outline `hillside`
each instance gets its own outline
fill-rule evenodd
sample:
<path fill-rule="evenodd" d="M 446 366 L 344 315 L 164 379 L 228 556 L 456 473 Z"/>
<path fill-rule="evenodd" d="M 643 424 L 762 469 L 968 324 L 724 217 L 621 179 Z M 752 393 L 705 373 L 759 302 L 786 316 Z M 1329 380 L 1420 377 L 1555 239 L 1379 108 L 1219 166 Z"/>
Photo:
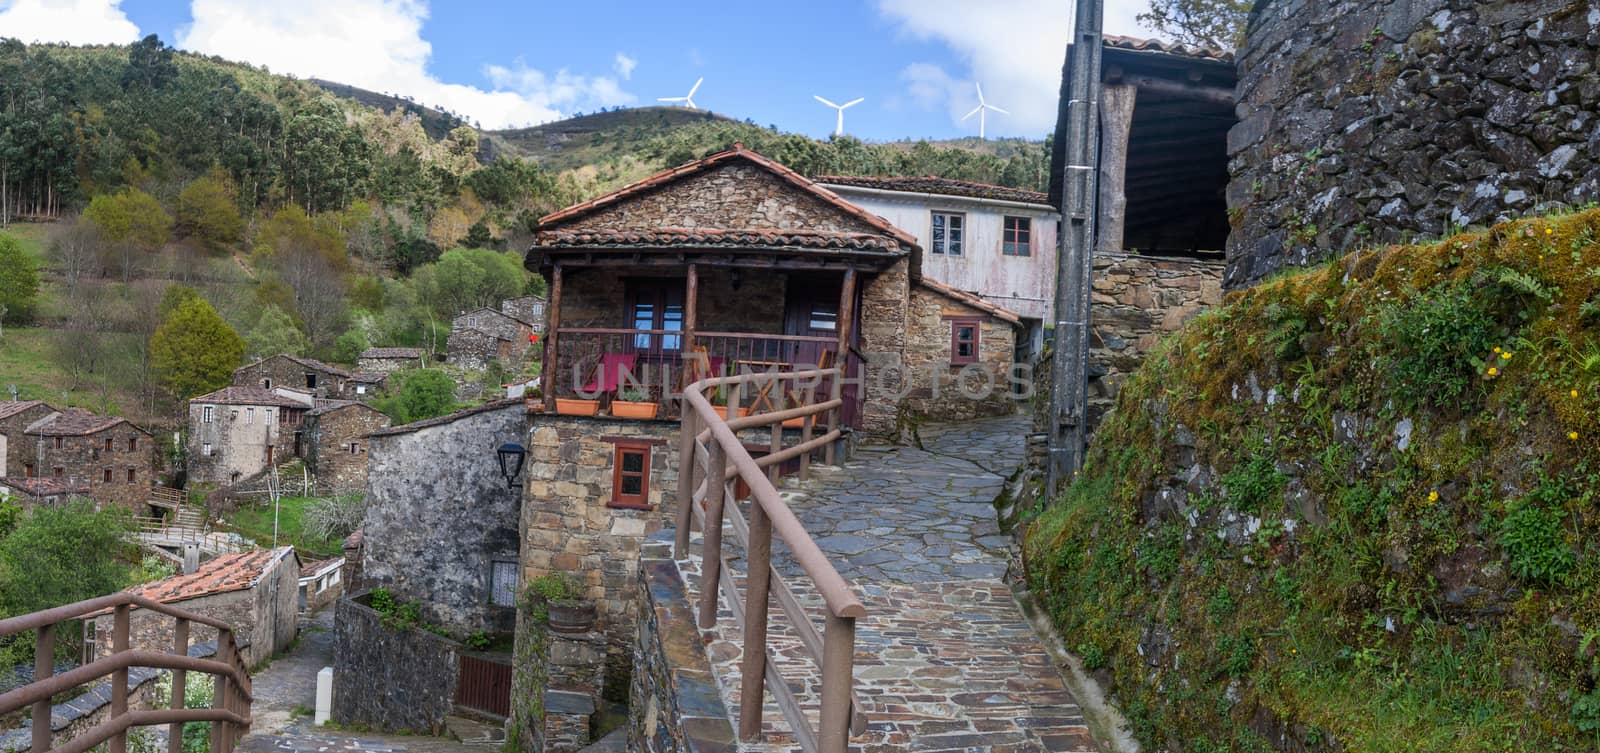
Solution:
<path fill-rule="evenodd" d="M 1041 508 L 1025 534 L 1028 583 L 1071 646 L 1115 695 L 1147 751 L 1461 752 L 1595 750 L 1600 721 L 1600 346 L 1600 209 L 1577 214 L 1519 222 L 1430 244 L 1365 251 L 1237 293 L 1165 343 L 1127 384 L 1077 483 Z"/>
<path fill-rule="evenodd" d="M 708 111 L 674 107 L 645 107 L 620 109 L 583 115 L 529 128 L 487 132 L 486 136 L 518 156 L 536 161 L 544 168 L 556 171 L 578 168 L 606 160 L 639 155 L 642 148 L 652 140 L 684 125 L 707 122 L 735 123 L 728 117 Z"/>

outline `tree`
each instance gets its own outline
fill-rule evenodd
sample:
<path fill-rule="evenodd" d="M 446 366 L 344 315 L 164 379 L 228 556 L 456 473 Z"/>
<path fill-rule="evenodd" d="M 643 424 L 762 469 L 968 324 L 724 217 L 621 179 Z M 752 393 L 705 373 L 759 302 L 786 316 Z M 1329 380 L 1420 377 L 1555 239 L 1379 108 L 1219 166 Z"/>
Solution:
<path fill-rule="evenodd" d="M 151 338 L 150 351 L 151 367 L 161 384 L 174 396 L 185 399 L 221 388 L 231 382 L 232 371 L 239 365 L 246 351 L 246 343 L 223 319 L 208 302 L 196 297 L 180 304 L 164 321 Z"/>
<path fill-rule="evenodd" d="M 95 224 L 111 246 L 120 252 L 123 282 L 128 281 L 137 262 L 136 250 L 155 251 L 167 242 L 171 234 L 173 220 L 154 197 L 137 189 L 128 188 L 116 194 L 96 196 L 82 214 Z"/>
<path fill-rule="evenodd" d="M 112 593 L 127 586 L 128 570 L 117 558 L 129 550 L 125 535 L 129 522 L 124 508 L 113 506 L 97 511 L 89 501 L 75 500 L 62 506 L 39 505 L 22 515 L 11 532 L 0 541 L 0 613 L 11 615 L 24 614 Z"/>
<path fill-rule="evenodd" d="M 218 251 L 238 241 L 244 228 L 234 193 L 225 176 L 217 170 L 190 182 L 177 197 L 176 212 L 177 229 L 180 235 L 194 238 L 213 251 Z"/>
<path fill-rule="evenodd" d="M 19 241 L 10 235 L 0 234 L 0 323 L 22 323 L 30 320 L 36 303 L 40 285 L 40 276 L 35 261 L 23 250 Z"/>
<path fill-rule="evenodd" d="M 1139 23 L 1181 43 L 1227 50 L 1234 50 L 1243 42 L 1252 0 L 1151 0 L 1150 10 L 1137 16 Z"/>
<path fill-rule="evenodd" d="M 245 336 L 251 354 L 258 357 L 266 357 L 282 353 L 298 355 L 304 354 L 310 348 L 310 343 L 291 317 L 276 306 L 264 306 Z"/>
<path fill-rule="evenodd" d="M 488 249 L 454 249 L 443 255 L 438 262 L 424 266 L 414 276 L 418 295 L 440 318 L 450 318 L 461 312 L 485 306 L 496 306 L 504 299 L 521 295 L 525 289 L 527 274 L 515 253 L 504 253 Z"/>
<path fill-rule="evenodd" d="M 51 260 L 65 275 L 71 283 L 76 283 L 88 270 L 93 260 L 103 253 L 106 241 L 94 223 L 79 217 L 57 224 L 50 233 L 48 248 Z"/>
<path fill-rule="evenodd" d="M 444 415 L 455 409 L 455 385 L 448 375 L 438 369 L 422 369 L 399 372 L 390 376 L 391 380 L 399 379 L 400 387 L 395 393 L 377 402 L 376 406 L 387 414 L 398 424 L 410 423 Z"/>

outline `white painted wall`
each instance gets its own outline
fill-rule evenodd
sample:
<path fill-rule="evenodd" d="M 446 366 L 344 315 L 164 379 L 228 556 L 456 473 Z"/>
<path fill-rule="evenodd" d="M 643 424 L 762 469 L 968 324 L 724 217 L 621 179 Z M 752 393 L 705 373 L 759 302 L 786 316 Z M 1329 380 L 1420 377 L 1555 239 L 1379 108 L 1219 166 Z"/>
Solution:
<path fill-rule="evenodd" d="M 7 477 L 7 458 L 8 454 L 7 449 L 7 436 L 0 433 L 0 478 Z"/>
<path fill-rule="evenodd" d="M 1060 216 L 1052 207 L 910 192 L 867 190 L 849 186 L 826 185 L 831 190 L 915 236 L 923 247 L 922 271 L 925 276 L 961 290 L 975 292 L 991 302 L 1027 318 L 1050 322 L 1052 318 Z M 933 211 L 959 212 L 966 214 L 966 233 L 962 257 L 932 254 L 931 219 Z M 1024 216 L 1032 218 L 1032 255 L 1025 257 L 1007 256 L 1002 253 L 1003 223 L 1004 216 Z"/>

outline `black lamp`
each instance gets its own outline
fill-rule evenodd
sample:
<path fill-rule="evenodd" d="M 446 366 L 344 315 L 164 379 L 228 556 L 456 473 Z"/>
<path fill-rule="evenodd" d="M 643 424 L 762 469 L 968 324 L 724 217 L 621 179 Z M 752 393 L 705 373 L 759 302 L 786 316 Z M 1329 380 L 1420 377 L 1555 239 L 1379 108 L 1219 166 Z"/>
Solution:
<path fill-rule="evenodd" d="M 515 482 L 522 469 L 526 453 L 525 447 L 512 441 L 500 446 L 497 450 L 498 459 L 502 475 L 506 480 L 509 488 L 515 488 Z"/>

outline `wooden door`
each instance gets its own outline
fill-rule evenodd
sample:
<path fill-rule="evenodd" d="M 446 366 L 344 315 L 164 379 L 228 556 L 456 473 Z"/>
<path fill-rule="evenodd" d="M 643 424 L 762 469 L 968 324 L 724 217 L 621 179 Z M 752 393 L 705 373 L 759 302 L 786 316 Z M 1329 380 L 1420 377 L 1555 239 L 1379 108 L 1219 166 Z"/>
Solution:
<path fill-rule="evenodd" d="M 454 703 L 459 706 L 503 717 L 509 717 L 512 670 L 511 664 L 461 653 L 458 665 L 458 680 Z"/>

